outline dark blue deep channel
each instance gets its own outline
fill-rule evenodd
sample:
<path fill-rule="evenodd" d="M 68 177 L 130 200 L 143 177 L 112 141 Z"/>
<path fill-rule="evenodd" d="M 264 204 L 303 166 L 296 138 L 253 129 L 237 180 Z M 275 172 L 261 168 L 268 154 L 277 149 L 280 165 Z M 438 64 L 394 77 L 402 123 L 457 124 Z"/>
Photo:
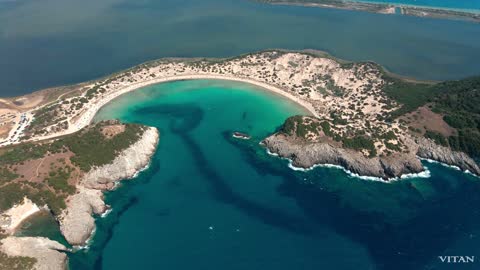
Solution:
<path fill-rule="evenodd" d="M 425 163 L 431 173 L 431 178 L 414 178 L 388 183 L 363 180 L 349 176 L 341 170 L 332 168 L 317 168 L 308 172 L 294 171 L 288 167 L 288 162 L 269 155 L 258 143 L 263 138 L 275 130 L 290 115 L 307 113 L 301 108 L 286 100 L 249 85 L 222 81 L 201 80 L 166 83 L 141 89 L 123 96 L 111 103 L 98 114 L 97 120 L 114 118 L 158 127 L 161 133 L 160 143 L 149 168 L 134 179 L 124 181 L 118 189 L 107 194 L 106 199 L 114 210 L 105 218 L 97 217 L 97 230 L 88 249 L 79 251 L 70 256 L 71 270 L 90 269 L 160 269 L 189 270 L 194 269 L 217 270 L 272 269 L 281 270 L 304 269 L 352 270 L 357 269 L 392 270 L 453 269 L 478 269 L 479 264 L 453 265 L 441 263 L 439 255 L 480 255 L 480 186 L 479 179 L 443 165 Z M 230 136 L 235 129 L 252 134 L 252 139 L 247 141 L 237 140 Z"/>

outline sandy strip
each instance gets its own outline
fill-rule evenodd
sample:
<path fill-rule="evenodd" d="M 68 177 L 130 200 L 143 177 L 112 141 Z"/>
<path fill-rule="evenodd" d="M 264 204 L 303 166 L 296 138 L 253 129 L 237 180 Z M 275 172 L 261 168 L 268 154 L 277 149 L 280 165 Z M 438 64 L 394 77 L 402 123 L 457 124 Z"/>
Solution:
<path fill-rule="evenodd" d="M 14 206 L 0 215 L 0 227 L 4 230 L 9 234 L 13 234 L 16 228 L 26 219 L 30 216 L 40 211 L 39 207 L 29 199 L 25 197 L 22 203 Z"/>
<path fill-rule="evenodd" d="M 101 108 L 114 99 L 124 94 L 149 85 L 173 81 L 184 80 L 209 79 L 227 80 L 247 83 L 258 86 L 287 98 L 297 103 L 309 111 L 314 116 L 319 117 L 312 105 L 308 102 L 287 92 L 269 84 L 250 79 L 230 76 L 216 75 L 209 75 L 207 74 L 203 75 L 193 74 L 191 75 L 184 75 L 156 78 L 136 83 L 110 91 L 111 93 L 98 100 L 94 101 L 93 104 L 89 104 L 86 110 L 78 119 L 75 123 L 71 123 L 68 129 L 60 133 L 52 134 L 47 136 L 35 138 L 37 140 L 41 140 L 53 138 L 59 136 L 70 134 L 78 131 L 87 126 L 93 119 L 96 114 Z"/>

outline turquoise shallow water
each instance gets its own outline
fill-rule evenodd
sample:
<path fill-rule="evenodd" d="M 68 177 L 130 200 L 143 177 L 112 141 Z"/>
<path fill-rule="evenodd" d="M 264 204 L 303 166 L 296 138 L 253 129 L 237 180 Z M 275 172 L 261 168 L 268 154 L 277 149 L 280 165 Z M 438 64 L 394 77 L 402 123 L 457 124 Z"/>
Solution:
<path fill-rule="evenodd" d="M 102 109 L 96 120 L 113 118 L 159 127 L 161 134 L 160 142 L 150 167 L 133 180 L 123 182 L 119 189 L 106 195 L 106 200 L 114 209 L 107 217 L 97 219 L 97 232 L 89 249 L 71 255 L 71 269 L 287 269 L 376 269 L 386 270 L 425 269 L 478 269 L 478 265 L 444 265 L 439 262 L 438 255 L 479 255 L 480 195 L 479 179 L 437 164 L 426 164 L 433 175 L 428 179 L 411 179 L 388 184 L 351 178 L 339 169 L 318 168 L 306 173 L 290 170 L 286 161 L 268 155 L 258 142 L 277 128 L 288 116 L 306 113 L 303 109 L 285 99 L 248 85 L 223 81 L 200 80 L 173 82 L 147 87 L 122 96 Z M 249 141 L 234 140 L 230 134 L 235 130 L 245 131 L 254 137 Z"/>
<path fill-rule="evenodd" d="M 0 96 L 15 96 L 42 88 L 86 81 L 124 69 L 148 60 L 164 57 L 225 57 L 270 48 L 299 49 L 317 49 L 326 51 L 339 58 L 355 61 L 373 60 L 385 66 L 391 71 L 421 79 L 443 80 L 479 74 L 480 66 L 480 24 L 471 22 L 368 13 L 342 10 L 261 4 L 251 0 L 101 0 L 74 1 L 70 0 L 23 0 L 19 1 L 0 1 Z"/>

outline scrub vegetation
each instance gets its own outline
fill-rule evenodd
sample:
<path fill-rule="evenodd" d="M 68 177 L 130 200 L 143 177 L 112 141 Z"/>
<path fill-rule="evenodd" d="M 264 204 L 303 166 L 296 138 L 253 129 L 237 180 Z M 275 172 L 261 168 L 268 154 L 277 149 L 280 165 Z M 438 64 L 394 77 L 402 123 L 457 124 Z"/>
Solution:
<path fill-rule="evenodd" d="M 65 200 L 68 195 L 74 194 L 76 190 L 75 185 L 82 175 L 94 167 L 104 165 L 112 162 L 118 153 L 125 149 L 138 140 L 144 130 L 143 126 L 135 124 L 122 124 L 117 121 L 105 121 L 88 127 L 78 132 L 56 140 L 34 143 L 27 143 L 7 148 L 0 153 L 0 212 L 5 210 L 22 201 L 25 196 L 38 205 L 47 205 L 56 216 L 65 208 Z M 114 134 L 104 133 L 105 127 L 121 131 Z"/>
<path fill-rule="evenodd" d="M 446 123 L 457 131 L 456 134 L 447 137 L 435 131 L 426 130 L 424 136 L 433 140 L 438 144 L 444 146 L 450 146 L 452 149 L 465 152 L 472 156 L 476 157 L 480 157 L 480 76 L 460 80 L 443 82 L 435 84 L 430 84 L 412 83 L 395 79 L 391 79 L 389 84 L 384 88 L 385 93 L 391 98 L 401 104 L 400 108 L 392 112 L 390 116 L 391 120 L 417 109 L 418 107 L 426 105 L 434 112 L 442 115 L 443 119 Z"/>
<path fill-rule="evenodd" d="M 0 269 L 11 270 L 27 270 L 34 269 L 35 263 L 38 261 L 34 258 L 27 257 L 13 256 L 8 256 L 4 253 L 0 251 Z"/>

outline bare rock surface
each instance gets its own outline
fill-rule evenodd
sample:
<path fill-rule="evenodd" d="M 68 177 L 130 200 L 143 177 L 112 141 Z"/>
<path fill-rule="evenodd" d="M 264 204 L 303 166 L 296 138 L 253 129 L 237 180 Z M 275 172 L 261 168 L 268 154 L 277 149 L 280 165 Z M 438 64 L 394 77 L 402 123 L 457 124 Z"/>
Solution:
<path fill-rule="evenodd" d="M 417 155 L 422 158 L 430 159 L 436 161 L 449 165 L 459 167 L 463 171 L 468 171 L 476 175 L 480 175 L 480 169 L 477 163 L 465 153 L 453 151 L 449 148 L 442 146 L 436 144 L 430 140 L 422 138 L 417 139 L 418 147 Z"/>
<path fill-rule="evenodd" d="M 148 128 L 144 133 L 140 140 L 125 150 L 118 156 L 115 159 L 112 163 L 93 169 L 87 174 L 82 182 L 82 185 L 88 188 L 101 189 L 109 189 L 113 188 L 115 182 L 124 179 L 132 178 L 136 173 L 147 165 L 156 148 L 159 136 L 158 131 L 154 128 Z"/>
<path fill-rule="evenodd" d="M 68 198 L 67 207 L 59 218 L 61 231 L 67 241 L 73 245 L 83 245 L 91 235 L 95 227 L 95 221 L 91 214 L 102 214 L 107 208 L 103 200 L 103 194 L 101 190 L 87 189 L 88 188 L 79 187 L 80 192 Z"/>
<path fill-rule="evenodd" d="M 42 237 L 17 237 L 11 236 L 0 240 L 0 250 L 9 256 L 19 256 L 35 258 L 37 261 L 35 265 L 35 270 L 63 270 L 67 268 L 67 255 L 63 251 L 67 251 L 67 248 L 59 243 Z"/>
<path fill-rule="evenodd" d="M 371 176 L 385 179 L 401 177 L 402 175 L 422 172 L 424 169 L 419 158 L 425 158 L 449 165 L 458 167 L 463 171 L 468 171 L 476 175 L 480 175 L 480 169 L 477 163 L 473 159 L 463 152 L 457 152 L 447 147 L 441 146 L 436 144 L 430 140 L 423 138 L 418 138 L 416 142 L 412 141 L 410 150 L 406 153 L 395 153 L 390 156 L 368 158 L 358 151 L 343 148 L 326 143 L 310 143 L 279 133 L 277 133 L 263 140 L 262 143 L 267 147 L 270 152 L 277 154 L 281 157 L 292 160 L 292 165 L 303 168 L 309 168 L 315 165 L 322 164 L 327 164 L 338 165 L 355 174 L 362 176 Z"/>
<path fill-rule="evenodd" d="M 263 140 L 263 144 L 268 148 L 270 152 L 277 154 L 281 157 L 291 159 L 294 166 L 304 168 L 309 168 L 318 164 L 327 164 L 338 165 L 355 174 L 362 176 L 371 176 L 386 179 L 398 177 L 405 174 L 416 173 L 422 172 L 424 169 L 419 159 L 413 154 L 397 153 L 389 157 L 378 157 L 370 158 L 366 157 L 360 152 L 331 145 L 327 143 L 308 143 L 293 139 L 283 134 L 275 134 Z"/>

